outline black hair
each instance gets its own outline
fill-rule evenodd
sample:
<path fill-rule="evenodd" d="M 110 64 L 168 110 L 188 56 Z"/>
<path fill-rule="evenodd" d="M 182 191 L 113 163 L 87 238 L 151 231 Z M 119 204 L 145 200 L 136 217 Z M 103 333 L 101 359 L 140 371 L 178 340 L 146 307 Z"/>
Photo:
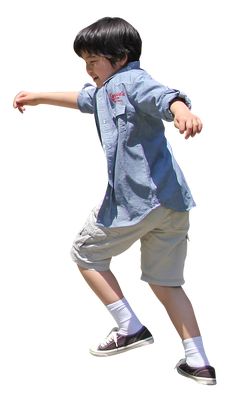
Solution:
<path fill-rule="evenodd" d="M 127 62 L 139 60 L 141 53 L 142 41 L 138 32 L 133 26 L 123 19 L 118 17 L 105 17 L 98 20 L 94 23 L 83 29 L 79 32 L 74 41 L 74 50 L 77 55 L 81 57 L 83 52 L 87 52 L 90 54 L 101 55 L 107 57 L 113 66 L 118 60 L 123 59 L 127 54 Z"/>

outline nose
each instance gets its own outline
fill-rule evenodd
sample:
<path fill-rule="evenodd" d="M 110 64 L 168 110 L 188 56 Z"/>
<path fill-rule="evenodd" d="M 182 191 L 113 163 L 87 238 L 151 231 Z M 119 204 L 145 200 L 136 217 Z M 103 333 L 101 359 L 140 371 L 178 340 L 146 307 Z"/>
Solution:
<path fill-rule="evenodd" d="M 92 72 L 92 68 L 91 65 L 87 64 L 86 65 L 86 69 L 87 73 L 91 76 Z"/>

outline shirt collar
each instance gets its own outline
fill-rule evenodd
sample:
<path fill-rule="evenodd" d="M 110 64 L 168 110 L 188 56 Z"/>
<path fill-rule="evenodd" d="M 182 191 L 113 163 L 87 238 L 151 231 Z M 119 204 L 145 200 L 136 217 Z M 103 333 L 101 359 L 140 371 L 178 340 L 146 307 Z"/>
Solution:
<path fill-rule="evenodd" d="M 134 69 L 139 69 L 140 67 L 140 61 L 132 61 L 134 62 L 129 62 L 128 64 L 117 71 L 116 73 L 112 74 L 109 78 L 104 81 L 103 85 L 104 85 L 115 76 L 120 73 Z"/>

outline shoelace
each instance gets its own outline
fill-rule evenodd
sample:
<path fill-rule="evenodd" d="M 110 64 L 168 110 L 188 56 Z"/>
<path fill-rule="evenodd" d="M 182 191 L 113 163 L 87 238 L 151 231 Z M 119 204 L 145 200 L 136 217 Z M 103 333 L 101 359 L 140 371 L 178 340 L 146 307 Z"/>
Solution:
<path fill-rule="evenodd" d="M 114 341 L 116 346 L 117 347 L 118 347 L 118 343 L 117 341 L 118 335 L 117 337 L 117 332 L 116 330 L 112 330 L 109 334 L 100 345 L 102 348 L 108 345 Z"/>

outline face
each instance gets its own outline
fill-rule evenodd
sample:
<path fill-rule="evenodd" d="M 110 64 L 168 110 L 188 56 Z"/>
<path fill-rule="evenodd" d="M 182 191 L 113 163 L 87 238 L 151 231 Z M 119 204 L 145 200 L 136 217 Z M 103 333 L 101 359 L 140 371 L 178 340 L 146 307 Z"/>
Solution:
<path fill-rule="evenodd" d="M 110 61 L 105 57 L 100 55 L 93 55 L 86 52 L 83 52 L 82 57 L 83 59 L 86 63 L 86 71 L 96 84 L 98 88 L 102 86 L 105 81 L 113 74 L 119 70 L 126 62 L 126 58 L 119 61 L 117 61 L 115 65 L 112 65 Z"/>

